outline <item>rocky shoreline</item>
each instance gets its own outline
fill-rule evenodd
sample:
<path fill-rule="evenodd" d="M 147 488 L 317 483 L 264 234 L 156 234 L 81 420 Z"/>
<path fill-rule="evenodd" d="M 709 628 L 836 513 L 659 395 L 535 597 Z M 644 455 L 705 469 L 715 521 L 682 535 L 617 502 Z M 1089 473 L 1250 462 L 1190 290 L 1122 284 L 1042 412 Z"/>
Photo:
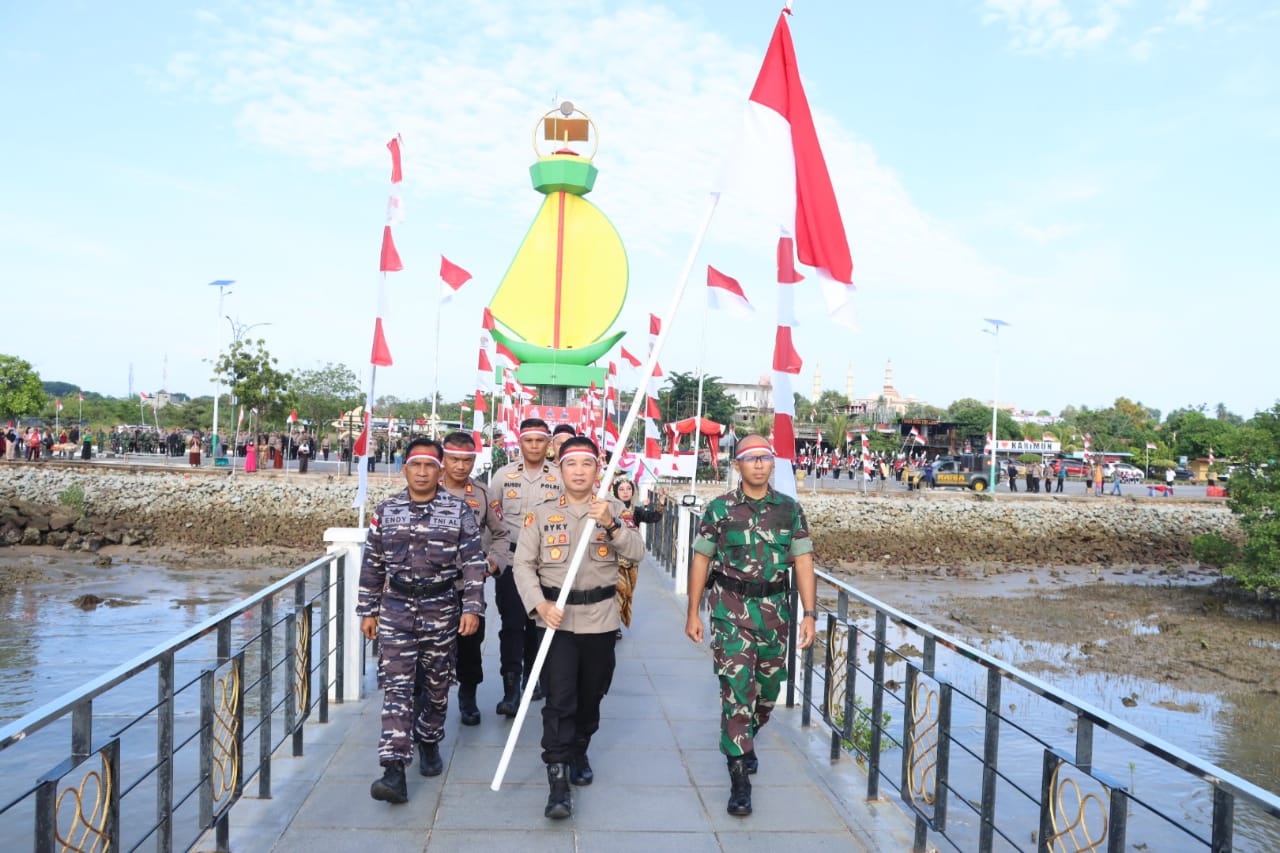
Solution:
<path fill-rule="evenodd" d="M 1235 520 L 1223 503 L 1190 499 L 1157 501 L 1128 498 L 991 498 L 970 493 L 940 492 L 869 496 L 832 493 L 802 496 L 821 563 L 853 562 L 926 567 L 977 562 L 1052 565 L 1188 563 L 1192 536 L 1212 531 L 1239 539 Z M 268 474 L 231 477 L 211 469 L 175 471 L 94 467 L 8 465 L 0 466 L 0 544 L 50 545 L 68 550 L 94 551 L 107 544 L 148 545 L 321 547 L 324 529 L 356 525 L 357 513 L 349 507 L 355 492 L 355 478 Z M 402 488 L 403 480 L 380 472 L 369 478 L 369 506 Z M 708 485 L 704 494 L 715 494 L 720 488 Z"/>

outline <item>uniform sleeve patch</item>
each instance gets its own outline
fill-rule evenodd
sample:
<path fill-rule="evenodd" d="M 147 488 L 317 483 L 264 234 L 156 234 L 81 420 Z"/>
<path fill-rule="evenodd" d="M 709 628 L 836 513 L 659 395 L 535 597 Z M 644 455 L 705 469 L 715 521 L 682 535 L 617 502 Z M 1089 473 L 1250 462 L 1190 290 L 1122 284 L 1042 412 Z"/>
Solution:
<path fill-rule="evenodd" d="M 529 527 L 533 525 L 534 521 L 534 512 L 529 512 L 525 514 L 524 527 Z"/>

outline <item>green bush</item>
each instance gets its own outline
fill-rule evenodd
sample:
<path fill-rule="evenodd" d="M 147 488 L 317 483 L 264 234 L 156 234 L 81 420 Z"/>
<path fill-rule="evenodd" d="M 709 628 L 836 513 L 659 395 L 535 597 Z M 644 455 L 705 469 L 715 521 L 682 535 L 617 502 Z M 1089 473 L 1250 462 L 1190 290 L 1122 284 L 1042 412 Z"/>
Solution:
<path fill-rule="evenodd" d="M 865 759 L 870 754 L 872 730 L 872 724 L 870 711 L 861 698 L 854 696 L 854 716 L 851 737 L 842 739 L 842 744 L 845 749 L 854 753 L 855 758 L 860 765 L 865 765 Z M 841 714 L 832 713 L 832 722 L 838 730 L 843 728 L 844 722 Z M 882 731 L 889 726 L 891 718 L 888 712 L 882 713 L 881 726 Z"/>
<path fill-rule="evenodd" d="M 1255 590 L 1280 591 L 1280 478 L 1267 474 L 1243 470 L 1232 477 L 1228 503 L 1245 537 L 1245 543 L 1240 549 L 1238 562 L 1227 567 L 1226 573 L 1235 578 L 1246 588 Z"/>
<path fill-rule="evenodd" d="M 85 516 L 85 493 L 83 487 L 78 483 L 72 483 L 58 494 L 58 500 L 61 505 L 75 510 L 80 517 Z"/>
<path fill-rule="evenodd" d="M 1208 533 L 1192 537 L 1192 555 L 1200 563 L 1222 569 L 1237 562 L 1240 557 L 1240 549 L 1238 545 L 1217 533 Z"/>

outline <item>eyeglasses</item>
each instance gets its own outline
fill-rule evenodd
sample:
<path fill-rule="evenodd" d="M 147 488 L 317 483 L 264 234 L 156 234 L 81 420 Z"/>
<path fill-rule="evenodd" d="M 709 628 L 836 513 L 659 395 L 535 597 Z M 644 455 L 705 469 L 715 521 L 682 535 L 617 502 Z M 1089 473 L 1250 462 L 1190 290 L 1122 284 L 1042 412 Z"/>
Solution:
<path fill-rule="evenodd" d="M 773 455 L 763 454 L 740 457 L 739 462 L 742 464 L 748 464 L 753 463 L 764 464 L 774 462 L 775 458 Z"/>

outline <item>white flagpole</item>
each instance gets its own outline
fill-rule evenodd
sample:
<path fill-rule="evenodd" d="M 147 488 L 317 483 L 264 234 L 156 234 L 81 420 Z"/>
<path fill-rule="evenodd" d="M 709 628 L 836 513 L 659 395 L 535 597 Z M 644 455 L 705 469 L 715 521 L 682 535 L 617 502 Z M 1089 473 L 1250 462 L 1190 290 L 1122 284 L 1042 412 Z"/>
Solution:
<path fill-rule="evenodd" d="M 439 384 L 439 365 L 440 331 L 444 302 L 442 298 L 438 298 L 437 306 L 434 351 L 434 370 L 431 413 L 430 426 L 432 439 L 437 438 L 437 403 Z"/>
<path fill-rule="evenodd" d="M 647 398 L 647 387 L 686 288 L 695 260 L 703 242 L 719 200 L 719 192 L 712 192 L 701 224 L 678 280 L 676 290 L 657 339 L 650 353 L 620 436 L 629 436 L 638 419 L 641 407 Z M 491 784 L 492 791 L 500 790 L 536 685 L 547 656 L 555 631 L 549 628 L 544 633 L 504 749 Z M 584 535 L 576 545 L 555 606 L 563 610 L 591 538 Z M 608 496 L 612 478 L 616 472 L 622 453 L 611 454 L 610 460 L 600 481 L 596 497 L 601 500 Z"/>
<path fill-rule="evenodd" d="M 697 399 L 695 415 L 695 429 L 693 447 L 694 458 L 693 475 L 691 480 L 690 493 L 696 499 L 697 474 L 699 457 L 701 433 L 700 428 L 703 404 L 703 393 L 705 373 L 705 358 L 707 331 L 709 316 L 709 294 L 704 294 L 704 304 L 701 349 L 698 367 L 698 382 Z"/>

